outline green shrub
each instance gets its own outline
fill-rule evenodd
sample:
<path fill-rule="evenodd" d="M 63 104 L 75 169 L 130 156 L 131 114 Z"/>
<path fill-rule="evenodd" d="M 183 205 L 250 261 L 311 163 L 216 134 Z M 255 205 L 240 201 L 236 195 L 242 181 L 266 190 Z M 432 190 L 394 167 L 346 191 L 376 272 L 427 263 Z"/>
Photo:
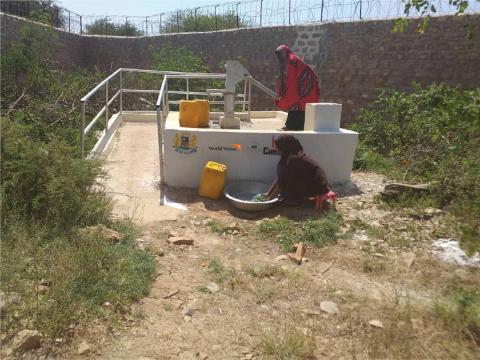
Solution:
<path fill-rule="evenodd" d="M 480 156 L 480 89 L 465 91 L 443 85 L 432 85 L 424 88 L 414 84 L 414 92 L 406 93 L 385 89 L 371 108 L 362 110 L 359 121 L 352 125 L 352 129 L 360 133 L 360 142 L 354 162 L 355 168 L 380 172 L 398 180 L 410 182 L 432 182 L 434 200 L 440 206 L 451 210 L 458 218 L 460 222 L 459 229 L 464 246 L 471 251 L 480 248 Z"/>

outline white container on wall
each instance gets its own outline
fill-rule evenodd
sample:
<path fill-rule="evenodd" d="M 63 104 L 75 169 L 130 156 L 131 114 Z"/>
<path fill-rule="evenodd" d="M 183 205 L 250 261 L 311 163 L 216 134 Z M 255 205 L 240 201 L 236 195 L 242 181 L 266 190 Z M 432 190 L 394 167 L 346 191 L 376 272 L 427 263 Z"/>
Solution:
<path fill-rule="evenodd" d="M 305 123 L 304 130 L 309 131 L 322 132 L 320 131 L 336 132 L 340 130 L 340 122 L 341 118 L 342 104 L 332 103 L 306 103 L 305 119 Z"/>

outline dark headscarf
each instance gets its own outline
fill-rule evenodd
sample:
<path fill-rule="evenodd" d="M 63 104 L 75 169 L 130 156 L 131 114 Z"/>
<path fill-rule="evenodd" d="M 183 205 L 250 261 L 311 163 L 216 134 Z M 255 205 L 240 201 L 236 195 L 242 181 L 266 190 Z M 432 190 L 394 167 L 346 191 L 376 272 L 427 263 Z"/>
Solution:
<path fill-rule="evenodd" d="M 288 134 L 284 134 L 279 137 L 275 140 L 275 145 L 280 153 L 281 157 L 280 163 L 285 163 L 291 155 L 295 155 L 303 153 L 303 148 L 298 139 L 293 136 Z"/>

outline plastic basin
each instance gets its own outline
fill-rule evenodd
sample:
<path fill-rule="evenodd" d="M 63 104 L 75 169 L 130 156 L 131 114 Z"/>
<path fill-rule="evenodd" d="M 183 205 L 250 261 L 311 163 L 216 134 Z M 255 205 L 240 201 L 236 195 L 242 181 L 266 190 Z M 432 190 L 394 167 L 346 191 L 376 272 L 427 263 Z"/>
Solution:
<path fill-rule="evenodd" d="M 247 211 L 262 211 L 271 207 L 278 202 L 278 198 L 263 202 L 256 202 L 251 200 L 255 195 L 265 193 L 269 190 L 269 185 L 260 182 L 250 181 L 233 182 L 225 187 L 224 193 L 229 202 L 236 208 Z"/>

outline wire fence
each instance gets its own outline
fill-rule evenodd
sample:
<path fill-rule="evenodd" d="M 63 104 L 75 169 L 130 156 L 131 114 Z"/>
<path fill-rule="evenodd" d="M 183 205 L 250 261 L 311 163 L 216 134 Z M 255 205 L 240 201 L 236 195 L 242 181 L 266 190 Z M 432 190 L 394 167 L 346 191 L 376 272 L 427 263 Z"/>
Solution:
<path fill-rule="evenodd" d="M 240 28 L 287 25 L 297 25 L 315 23 L 344 22 L 407 17 L 403 0 L 245 0 L 236 2 L 192 8 L 156 14 L 149 16 L 118 16 L 80 15 L 67 9 L 55 7 L 56 11 L 51 12 L 51 25 L 72 33 L 83 34 L 118 35 L 125 36 L 150 36 L 168 33 L 211 31 Z M 409 17 L 414 17 L 425 15 L 437 16 L 442 15 L 455 14 L 458 9 L 447 0 L 434 0 L 430 3 L 435 7 L 435 11 L 430 10 L 425 14 L 410 8 Z M 470 1 L 466 13 L 473 13 L 480 12 L 480 1 Z M 16 14 L 21 16 L 30 17 L 26 14 Z"/>

